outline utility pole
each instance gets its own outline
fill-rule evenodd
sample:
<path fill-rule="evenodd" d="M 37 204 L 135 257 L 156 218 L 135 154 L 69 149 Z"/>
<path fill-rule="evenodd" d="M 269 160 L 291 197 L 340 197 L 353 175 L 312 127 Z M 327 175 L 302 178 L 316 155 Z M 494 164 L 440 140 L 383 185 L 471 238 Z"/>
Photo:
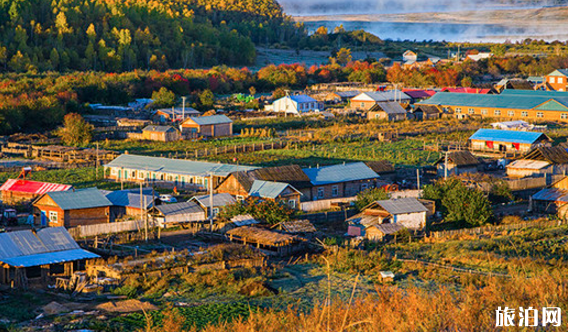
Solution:
<path fill-rule="evenodd" d="M 416 171 L 417 179 L 417 189 L 420 190 L 420 170 L 418 167 Z"/>
<path fill-rule="evenodd" d="M 185 105 L 186 97 L 184 96 L 182 96 L 182 118 L 181 122 L 183 122 L 185 119 Z"/>
<path fill-rule="evenodd" d="M 98 151 L 99 145 L 97 141 L 96 146 L 96 152 L 95 169 L 95 182 L 98 178 L 98 162 L 99 164 L 98 155 Z"/>
<path fill-rule="evenodd" d="M 448 151 L 446 151 L 445 154 L 444 171 L 444 179 L 447 179 L 448 175 Z"/>
<path fill-rule="evenodd" d="M 212 232 L 213 228 L 213 217 L 214 219 L 213 212 L 213 172 L 210 172 L 209 187 L 209 206 L 210 212 L 209 210 L 210 225 L 210 229 Z"/>
<path fill-rule="evenodd" d="M 145 221 L 144 218 L 145 207 L 143 204 L 143 189 L 142 182 L 140 182 L 140 218 L 142 219 L 139 219 L 143 222 Z M 144 223 L 145 229 L 145 240 L 147 243 L 148 239 L 148 223 L 146 222 Z"/>

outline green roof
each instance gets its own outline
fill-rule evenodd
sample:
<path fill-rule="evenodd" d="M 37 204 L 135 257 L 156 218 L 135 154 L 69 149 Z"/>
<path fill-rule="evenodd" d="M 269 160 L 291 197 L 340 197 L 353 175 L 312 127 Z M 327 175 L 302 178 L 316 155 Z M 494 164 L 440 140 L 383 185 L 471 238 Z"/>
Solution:
<path fill-rule="evenodd" d="M 556 105 L 549 110 L 544 104 L 549 101 L 553 100 L 562 105 L 568 105 L 568 96 L 559 98 L 555 97 L 526 94 L 490 94 L 492 95 L 482 94 L 452 93 L 436 93 L 433 97 L 416 104 L 419 105 L 438 105 L 443 106 L 466 107 L 495 108 L 530 110 L 540 106 L 539 110 L 548 110 L 555 111 L 559 109 Z"/>
<path fill-rule="evenodd" d="M 533 90 L 520 90 L 510 89 L 506 89 L 502 91 L 500 95 L 517 96 L 521 95 L 524 96 L 535 96 L 539 97 L 558 98 L 568 98 L 568 92 L 558 91 Z"/>
<path fill-rule="evenodd" d="M 46 194 L 62 209 L 64 210 L 83 209 L 100 207 L 111 206 L 112 204 L 99 189 L 95 188 L 86 189 L 71 191 L 67 191 L 51 192 Z"/>
<path fill-rule="evenodd" d="M 536 110 L 540 110 L 559 111 L 567 111 L 568 107 L 565 105 L 555 100 L 550 100 L 546 102 L 535 108 Z"/>

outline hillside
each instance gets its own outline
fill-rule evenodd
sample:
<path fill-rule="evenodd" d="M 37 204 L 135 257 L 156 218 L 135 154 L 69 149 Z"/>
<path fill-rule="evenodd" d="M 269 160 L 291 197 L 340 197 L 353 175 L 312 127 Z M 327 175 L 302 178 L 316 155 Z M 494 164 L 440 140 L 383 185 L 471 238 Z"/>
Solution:
<path fill-rule="evenodd" d="M 136 0 L 117 1 L 95 0 L 32 0 L 28 1 L 6 0 L 0 2 L 0 69 L 12 71 L 43 70 L 85 70 L 122 71 L 140 68 L 147 69 L 188 68 L 210 66 L 219 64 L 236 65 L 247 65 L 253 63 L 255 58 L 254 43 L 274 43 L 288 40 L 300 31 L 284 15 L 280 6 L 274 0 L 239 0 L 228 2 L 220 0 L 184 0 L 180 1 L 164 0 Z"/>

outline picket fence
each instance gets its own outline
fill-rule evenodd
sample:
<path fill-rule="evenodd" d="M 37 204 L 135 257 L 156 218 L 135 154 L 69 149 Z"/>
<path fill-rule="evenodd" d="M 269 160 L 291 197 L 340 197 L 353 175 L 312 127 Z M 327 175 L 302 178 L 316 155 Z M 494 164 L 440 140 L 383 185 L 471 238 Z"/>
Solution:
<path fill-rule="evenodd" d="M 139 231 L 143 230 L 145 226 L 145 222 L 142 220 L 136 220 L 132 221 L 128 221 L 109 223 L 105 224 L 85 225 L 75 227 L 68 230 L 74 239 L 78 239 L 100 235 L 134 231 Z M 152 221 L 148 221 L 149 227 L 153 227 Z"/>

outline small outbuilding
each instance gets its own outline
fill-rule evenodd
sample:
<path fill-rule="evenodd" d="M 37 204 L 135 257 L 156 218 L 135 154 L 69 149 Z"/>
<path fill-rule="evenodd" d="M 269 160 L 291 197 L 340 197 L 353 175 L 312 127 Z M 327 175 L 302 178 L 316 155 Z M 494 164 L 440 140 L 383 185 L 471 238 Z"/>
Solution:
<path fill-rule="evenodd" d="M 182 135 L 191 138 L 200 137 L 212 137 L 233 136 L 233 121 L 225 115 L 212 115 L 210 116 L 190 117 L 183 121 L 181 125 Z"/>
<path fill-rule="evenodd" d="M 406 119 L 407 112 L 399 103 L 395 102 L 378 102 L 369 109 L 367 116 L 369 120 L 375 120 L 398 121 L 402 121 Z"/>
<path fill-rule="evenodd" d="M 157 205 L 149 210 L 149 213 L 155 220 L 160 227 L 165 227 L 182 223 L 195 222 L 207 220 L 207 217 L 202 207 L 193 202 L 182 202 L 178 203 Z"/>
<path fill-rule="evenodd" d="M 239 242 L 253 246 L 265 253 L 273 255 L 283 256 L 291 254 L 301 249 L 303 241 L 301 238 L 288 234 L 284 234 L 266 229 L 257 227 L 247 226 L 241 226 L 227 231 L 226 236 L 231 242 Z"/>
<path fill-rule="evenodd" d="M 530 176 L 547 174 L 551 175 L 556 174 L 566 174 L 568 170 L 568 152 L 565 146 L 556 146 L 554 147 L 537 147 L 528 152 L 526 155 L 514 161 L 506 166 L 507 176 L 517 178 L 529 177 Z"/>
<path fill-rule="evenodd" d="M 145 140 L 165 142 L 177 141 L 181 138 L 180 133 L 178 130 L 170 126 L 149 125 L 142 129 L 142 139 Z"/>
<path fill-rule="evenodd" d="M 476 173 L 479 171 L 480 163 L 479 159 L 472 154 L 471 152 L 467 151 L 452 151 L 447 153 L 447 176 L 455 175 L 459 175 L 467 173 Z M 435 162 L 437 169 L 437 173 L 438 177 L 444 177 L 446 174 L 446 155 L 444 155 Z"/>

